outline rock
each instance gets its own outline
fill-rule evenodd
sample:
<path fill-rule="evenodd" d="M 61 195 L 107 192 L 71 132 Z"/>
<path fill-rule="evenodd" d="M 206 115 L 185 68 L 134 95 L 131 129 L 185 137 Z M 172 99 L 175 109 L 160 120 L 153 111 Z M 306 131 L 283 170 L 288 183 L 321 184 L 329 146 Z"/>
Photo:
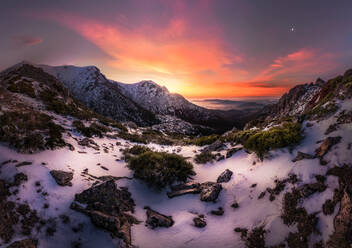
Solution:
<path fill-rule="evenodd" d="M 310 127 L 314 126 L 314 124 L 310 122 L 307 122 L 306 127 Z"/>
<path fill-rule="evenodd" d="M 139 223 L 137 219 L 128 213 L 125 213 L 129 211 L 133 213 L 135 204 L 130 194 L 127 189 L 122 187 L 118 190 L 113 178 L 100 184 L 94 186 L 80 193 L 75 195 L 75 201 L 71 205 L 71 209 L 81 212 L 89 216 L 93 224 L 100 228 L 109 231 L 111 235 L 122 239 L 127 247 L 132 247 L 131 232 L 131 225 Z M 86 204 L 86 208 L 79 204 L 76 202 Z"/>
<path fill-rule="evenodd" d="M 316 182 L 316 183 L 309 184 L 305 184 L 300 187 L 299 188 L 300 194 L 301 192 L 302 197 L 306 198 L 317 192 L 321 192 L 325 191 L 327 187 L 324 183 L 320 182 Z"/>
<path fill-rule="evenodd" d="M 187 183 L 175 185 L 176 186 L 171 186 L 171 192 L 167 192 L 168 197 L 171 198 L 187 194 L 197 194 L 201 192 L 200 185 L 200 183 L 191 182 L 187 182 Z"/>
<path fill-rule="evenodd" d="M 28 179 L 27 175 L 21 172 L 19 173 L 18 173 L 14 176 L 14 180 L 13 184 L 14 186 L 18 186 L 23 182 L 27 181 Z"/>
<path fill-rule="evenodd" d="M 145 207 L 147 216 L 146 224 L 151 228 L 153 229 L 159 227 L 167 227 L 165 228 L 171 227 L 174 223 L 174 222 L 171 216 L 166 216 L 162 214 L 155 211 L 148 207 Z"/>
<path fill-rule="evenodd" d="M 212 210 L 211 213 L 213 215 L 222 216 L 224 213 L 224 211 L 222 207 L 220 207 L 216 210 Z"/>
<path fill-rule="evenodd" d="M 14 242 L 7 247 L 8 248 L 37 248 L 38 241 L 33 239 L 22 239 L 24 240 L 16 241 Z"/>
<path fill-rule="evenodd" d="M 330 236 L 330 240 L 327 243 L 327 248 L 331 248 L 350 247 L 351 243 L 352 231 L 352 203 L 350 197 L 346 191 L 344 191 L 344 194 L 341 200 L 340 209 L 338 213 L 334 219 L 334 229 L 335 227 L 334 233 Z"/>
<path fill-rule="evenodd" d="M 217 183 L 221 183 L 228 182 L 230 181 L 233 174 L 233 172 L 231 170 L 227 169 L 225 171 L 221 173 L 217 179 Z"/>
<path fill-rule="evenodd" d="M 316 158 L 312 155 L 298 151 L 296 156 L 292 161 L 292 162 L 296 162 L 304 159 L 312 159 Z"/>
<path fill-rule="evenodd" d="M 207 224 L 205 220 L 204 221 L 204 216 L 203 218 L 199 216 L 200 217 L 195 217 L 193 220 L 195 226 L 199 228 L 204 228 Z"/>
<path fill-rule="evenodd" d="M 208 182 L 201 184 L 201 186 L 200 201 L 211 201 L 215 202 L 217 199 L 222 189 L 222 188 L 221 184 L 213 182 Z"/>
<path fill-rule="evenodd" d="M 55 180 L 58 185 L 63 186 L 72 186 L 71 180 L 73 179 L 73 173 L 71 172 L 67 172 L 59 170 L 53 170 L 49 172 Z"/>
<path fill-rule="evenodd" d="M 231 148 L 231 149 L 227 151 L 226 156 L 226 158 L 229 158 L 233 156 L 233 154 L 234 154 L 238 151 L 243 149 L 241 148 Z"/>
<path fill-rule="evenodd" d="M 316 152 L 316 157 L 323 158 L 328 152 L 332 147 L 340 142 L 342 138 L 339 136 L 335 136 L 337 137 L 329 137 L 324 140 L 323 141 L 319 148 L 316 149 L 315 154 Z"/>
<path fill-rule="evenodd" d="M 202 150 L 205 152 L 211 152 L 224 150 L 226 146 L 225 145 L 222 141 L 218 140 L 216 140 L 216 141 L 209 145 Z"/>
<path fill-rule="evenodd" d="M 99 150 L 100 148 L 98 144 L 93 140 L 88 138 L 83 138 L 82 140 L 78 141 L 78 143 L 79 145 L 88 147 L 92 148 L 96 150 Z"/>
<path fill-rule="evenodd" d="M 335 124 L 331 124 L 325 132 L 325 135 L 327 135 L 335 131 L 339 128 L 339 126 L 336 122 Z"/>
<path fill-rule="evenodd" d="M 130 193 L 124 188 L 117 189 L 116 185 L 113 179 L 112 179 L 92 187 L 80 193 L 75 195 L 75 200 L 81 203 L 87 204 L 94 208 L 93 206 L 98 207 L 103 207 L 107 208 L 102 212 L 111 212 L 115 210 L 122 211 L 129 211 L 134 212 L 134 208 L 135 204 L 132 198 Z M 101 208 L 97 210 L 102 210 Z"/>
<path fill-rule="evenodd" d="M 352 123 L 352 110 L 346 113 L 346 111 L 342 111 L 339 115 L 337 119 L 337 123 L 339 124 L 343 124 Z"/>

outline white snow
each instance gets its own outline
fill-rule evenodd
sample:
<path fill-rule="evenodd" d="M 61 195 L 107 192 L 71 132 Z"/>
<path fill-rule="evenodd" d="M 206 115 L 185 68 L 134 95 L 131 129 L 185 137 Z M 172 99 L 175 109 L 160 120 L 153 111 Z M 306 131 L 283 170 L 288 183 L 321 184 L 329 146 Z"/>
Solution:
<path fill-rule="evenodd" d="M 230 158 L 222 161 L 200 165 L 193 164 L 197 174 L 193 179 L 198 182 L 213 181 L 227 168 L 235 172 L 228 183 L 223 183 L 223 189 L 216 203 L 201 202 L 198 195 L 186 195 L 170 199 L 166 195 L 166 190 L 156 192 L 150 189 L 142 181 L 123 179 L 116 181 L 117 185 L 128 187 L 136 204 L 135 217 L 144 222 L 146 218 L 144 206 L 149 206 L 153 209 L 173 217 L 175 223 L 171 228 L 148 229 L 143 223 L 132 226 L 132 236 L 133 244 L 143 248 L 182 247 L 245 247 L 239 234 L 234 232 L 234 227 L 244 227 L 250 229 L 259 225 L 264 225 L 267 231 L 266 240 L 268 246 L 281 243 L 290 231 L 296 231 L 295 226 L 287 227 L 280 219 L 283 195 L 293 187 L 288 183 L 286 189 L 272 203 L 268 198 L 268 194 L 262 199 L 258 200 L 258 195 L 268 187 L 274 187 L 274 180 L 286 178 L 289 173 L 295 173 L 302 180 L 301 184 L 314 182 L 314 174 L 324 174 L 331 167 L 345 163 L 351 163 L 351 153 L 347 149 L 347 145 L 352 142 L 352 128 L 349 123 L 327 136 L 343 136 L 342 141 L 337 145 L 324 157 L 330 164 L 322 167 L 317 159 L 299 161 L 295 163 L 291 161 L 298 151 L 313 154 L 315 149 L 320 145 L 315 143 L 327 137 L 324 133 L 328 126 L 335 121 L 333 116 L 321 122 L 312 122 L 315 126 L 305 129 L 305 139 L 291 153 L 286 149 L 271 151 L 272 157 L 261 162 L 254 154 L 249 154 L 242 150 L 236 153 Z M 67 136 L 66 140 L 75 146 L 75 151 L 70 151 L 66 148 L 52 151 L 46 151 L 36 154 L 19 154 L 4 145 L 0 145 L 0 162 L 11 159 L 34 162 L 30 165 L 16 168 L 12 162 L 1 167 L 1 177 L 10 180 L 15 173 L 22 172 L 28 175 L 29 180 L 22 185 L 18 196 L 10 196 L 11 200 L 21 202 L 25 201 L 44 218 L 54 217 L 65 214 L 71 217 L 71 224 L 64 224 L 57 218 L 57 231 L 53 237 L 46 237 L 44 232 L 33 234 L 40 240 L 39 247 L 70 247 L 72 241 L 77 241 L 80 237 L 83 247 L 117 247 L 119 240 L 111 238 L 108 233 L 94 227 L 86 216 L 69 208 L 75 194 L 90 187 L 94 181 L 89 181 L 80 173 L 88 167 L 88 173 L 97 176 L 107 175 L 132 177 L 132 172 L 126 168 L 124 161 L 115 161 L 122 156 L 120 149 L 134 145 L 121 139 L 98 138 L 94 139 L 99 145 L 108 147 L 110 152 L 106 153 L 102 149 L 98 152 L 93 149 L 79 146 L 76 141 Z M 327 176 L 328 189 L 321 193 L 316 193 L 304 201 L 303 205 L 309 213 L 317 212 L 323 240 L 327 240 L 333 229 L 333 219 L 338 209 L 336 206 L 334 215 L 326 216 L 321 212 L 321 207 L 325 200 L 332 198 L 334 188 L 338 187 L 337 177 Z M 54 169 L 74 172 L 73 187 L 59 187 L 48 172 Z M 193 146 L 184 146 L 179 153 L 186 157 L 193 157 L 202 148 Z M 194 227 L 192 219 L 198 214 L 206 215 L 207 226 L 201 229 Z M 147 145 L 154 150 L 171 152 L 179 147 L 151 144 Z M 37 193 L 34 184 L 39 180 L 44 191 L 49 192 L 48 196 Z M 215 216 L 208 213 L 221 206 L 225 211 L 224 216 Z M 82 232 L 74 233 L 70 227 L 83 223 L 84 227 Z M 350 109 L 351 101 L 346 101 L 342 105 L 342 109 Z M 240 207 L 234 210 L 231 206 L 235 199 Z M 49 203 L 49 209 L 43 209 L 44 203 Z M 311 242 L 316 241 L 319 237 L 313 235 Z M 101 168 L 98 163 L 110 170 L 107 171 Z M 253 188 L 249 187 L 254 183 L 258 185 Z M 117 141 L 121 142 L 120 146 L 115 145 Z M 15 240 L 22 237 L 16 234 Z M 83 151 L 88 153 L 78 153 Z"/>

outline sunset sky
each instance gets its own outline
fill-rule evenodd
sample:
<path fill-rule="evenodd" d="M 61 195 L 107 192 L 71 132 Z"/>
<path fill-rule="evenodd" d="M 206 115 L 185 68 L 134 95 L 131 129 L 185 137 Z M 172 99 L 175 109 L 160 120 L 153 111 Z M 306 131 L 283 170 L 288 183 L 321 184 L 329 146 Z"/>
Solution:
<path fill-rule="evenodd" d="M 0 70 L 23 60 L 39 63 L 54 65 L 70 64 L 82 66 L 95 64 L 108 78 L 127 83 L 132 83 L 147 79 L 167 87 L 170 91 L 179 93 L 189 98 L 226 98 L 262 96 L 271 97 L 280 96 L 295 84 L 313 81 L 318 77 L 325 79 L 341 73 L 352 66 L 352 0 L 198 0 L 102 0 L 48 1 L 2 0 L 0 8 L 0 49 L 1 55 Z"/>

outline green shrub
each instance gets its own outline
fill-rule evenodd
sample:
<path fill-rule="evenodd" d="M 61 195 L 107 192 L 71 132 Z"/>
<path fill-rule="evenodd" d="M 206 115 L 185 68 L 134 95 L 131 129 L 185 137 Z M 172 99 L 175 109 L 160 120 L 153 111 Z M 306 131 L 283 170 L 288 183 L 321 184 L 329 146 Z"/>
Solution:
<path fill-rule="evenodd" d="M 127 161 L 132 157 L 138 155 L 142 154 L 146 152 L 151 151 L 148 147 L 139 145 L 136 145 L 132 147 L 124 150 L 123 152 L 124 156 L 124 160 Z"/>
<path fill-rule="evenodd" d="M 268 130 L 263 131 L 259 131 L 249 136 L 247 140 L 244 143 L 244 147 L 249 150 L 253 151 L 257 154 L 259 158 L 263 159 L 264 155 L 268 153 L 272 149 L 282 148 L 288 146 L 292 146 L 298 144 L 302 138 L 301 125 L 296 123 L 288 122 L 280 126 L 274 127 Z"/>
<path fill-rule="evenodd" d="M 212 162 L 216 157 L 215 155 L 208 151 L 204 151 L 206 152 L 201 152 L 201 153 L 196 155 L 195 157 L 195 161 L 197 164 L 201 164 L 209 162 Z"/>
<path fill-rule="evenodd" d="M 120 123 L 107 117 L 99 115 L 100 114 L 96 114 L 96 118 L 100 121 L 99 122 L 106 126 L 108 126 L 120 129 L 122 131 L 127 132 L 128 130 L 127 128 Z"/>
<path fill-rule="evenodd" d="M 147 140 L 142 137 L 141 135 L 128 133 L 129 132 L 119 132 L 118 135 L 118 137 L 122 138 L 122 139 L 131 141 L 132 142 L 138 143 L 147 144 Z"/>
<path fill-rule="evenodd" d="M 219 135 L 213 134 L 213 135 L 197 137 L 197 138 L 190 139 L 187 143 L 191 145 L 202 146 L 208 145 L 214 143 L 219 137 Z"/>
<path fill-rule="evenodd" d="M 92 137 L 94 136 L 103 137 L 103 133 L 110 131 L 110 129 L 96 123 L 92 123 L 89 127 L 86 127 L 81 121 L 77 120 L 74 120 L 72 124 L 81 134 L 87 137 Z"/>
<path fill-rule="evenodd" d="M 25 94 L 33 98 L 37 97 L 36 96 L 35 91 L 30 82 L 20 81 L 21 82 L 13 83 L 7 88 L 7 89 L 12 92 L 17 93 Z"/>
<path fill-rule="evenodd" d="M 53 122 L 50 116 L 37 112 L 17 112 L 6 112 L 0 116 L 0 140 L 7 143 L 21 152 L 38 151 L 47 148 L 53 149 L 56 147 L 61 147 L 66 145 L 65 141 L 62 138 L 62 132 L 64 132 L 63 128 Z"/>
<path fill-rule="evenodd" d="M 248 138 L 252 136 L 258 132 L 259 131 L 255 129 L 251 129 L 249 130 L 243 130 L 232 132 L 228 134 L 227 135 L 222 137 L 222 139 L 224 142 L 241 143 L 243 144 L 244 143 L 248 140 Z"/>
<path fill-rule="evenodd" d="M 129 161 L 127 167 L 133 171 L 134 171 L 134 177 L 141 180 L 145 181 L 148 185 L 157 189 L 161 189 L 168 185 L 181 181 L 184 182 L 189 178 L 195 174 L 192 164 L 186 161 L 187 160 L 183 157 L 175 154 L 171 154 L 162 152 L 157 152 L 147 151 L 135 157 L 132 157 Z"/>

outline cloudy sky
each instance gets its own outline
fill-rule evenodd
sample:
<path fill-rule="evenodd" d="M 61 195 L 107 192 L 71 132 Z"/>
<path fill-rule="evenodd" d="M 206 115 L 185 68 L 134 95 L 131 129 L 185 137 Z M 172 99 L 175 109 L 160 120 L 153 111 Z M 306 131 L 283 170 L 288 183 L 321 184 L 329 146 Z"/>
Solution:
<path fill-rule="evenodd" d="M 341 73 L 352 65 L 352 0 L 346 0 L 201 0 L 62 0 L 58 1 L 36 0 L 2 0 L 0 10 L 0 57 L 0 70 L 23 60 L 54 65 L 70 64 L 82 66 L 96 64 L 107 77 L 117 81 L 132 83 L 147 79 L 153 80 L 159 84 L 164 85 L 172 92 L 178 92 L 190 98 L 202 98 L 211 97 L 224 98 L 266 96 L 279 96 L 296 84 L 314 81 L 318 76 L 326 79 Z"/>

